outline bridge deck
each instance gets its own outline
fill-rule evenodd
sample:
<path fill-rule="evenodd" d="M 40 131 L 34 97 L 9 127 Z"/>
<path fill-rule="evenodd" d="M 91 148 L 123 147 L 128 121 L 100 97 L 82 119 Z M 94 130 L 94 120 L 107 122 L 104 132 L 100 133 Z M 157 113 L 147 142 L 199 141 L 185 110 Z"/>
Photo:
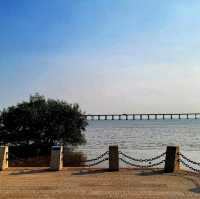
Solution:
<path fill-rule="evenodd" d="M 157 120 L 158 119 L 195 119 L 200 119 L 200 113 L 135 113 L 131 114 L 89 114 L 85 115 L 86 119 L 89 120 L 134 120 L 138 119 L 141 120 L 146 119 L 148 120 L 153 119 Z"/>

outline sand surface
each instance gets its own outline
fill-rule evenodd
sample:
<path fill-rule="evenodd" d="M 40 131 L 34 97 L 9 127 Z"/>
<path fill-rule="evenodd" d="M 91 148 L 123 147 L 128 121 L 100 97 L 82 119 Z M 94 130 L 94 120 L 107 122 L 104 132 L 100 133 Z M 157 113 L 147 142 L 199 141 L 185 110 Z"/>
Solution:
<path fill-rule="evenodd" d="M 73 168 L 66 168 L 62 171 L 58 172 L 51 172 L 44 168 L 11 168 L 7 171 L 0 172 L 0 199 L 16 198 L 19 199 L 29 198 L 34 199 L 44 199 L 48 198 L 53 199 L 64 199 L 62 198 L 70 199 L 89 199 L 93 198 L 98 199 L 124 199 L 128 198 L 135 199 L 176 199 L 183 198 L 187 199 L 194 198 L 200 198 L 200 176 L 191 175 L 181 172 L 174 174 L 164 174 L 160 171 L 142 170 L 133 170 L 123 169 L 118 172 L 108 172 L 104 170 Z"/>

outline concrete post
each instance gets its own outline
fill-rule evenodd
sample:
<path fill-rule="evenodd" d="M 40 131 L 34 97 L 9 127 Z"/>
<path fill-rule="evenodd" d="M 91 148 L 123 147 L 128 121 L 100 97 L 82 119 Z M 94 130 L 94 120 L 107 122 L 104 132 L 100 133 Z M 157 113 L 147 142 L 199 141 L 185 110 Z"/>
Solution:
<path fill-rule="evenodd" d="M 109 146 L 109 170 L 112 171 L 118 171 L 119 169 L 119 158 L 118 145 L 112 145 L 114 146 Z"/>
<path fill-rule="evenodd" d="M 2 171 L 8 168 L 8 146 L 0 146 L 0 171 Z"/>
<path fill-rule="evenodd" d="M 166 154 L 165 167 L 165 173 L 169 173 L 177 171 L 180 169 L 180 162 L 178 162 L 179 158 L 179 146 L 167 146 Z"/>
<path fill-rule="evenodd" d="M 63 146 L 52 146 L 51 153 L 50 169 L 56 171 L 62 170 L 63 166 Z"/>

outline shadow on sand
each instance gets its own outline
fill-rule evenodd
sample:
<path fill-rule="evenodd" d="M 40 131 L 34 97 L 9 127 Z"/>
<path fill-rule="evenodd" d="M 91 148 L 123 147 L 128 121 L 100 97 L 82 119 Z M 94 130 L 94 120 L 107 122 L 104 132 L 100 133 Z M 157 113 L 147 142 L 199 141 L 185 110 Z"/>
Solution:
<path fill-rule="evenodd" d="M 144 176 L 149 176 L 160 175 L 164 174 L 164 170 L 158 169 L 160 170 L 156 169 L 155 170 L 153 169 L 149 169 L 145 170 L 138 170 L 139 172 L 135 175 Z"/>
<path fill-rule="evenodd" d="M 193 183 L 195 187 L 195 188 L 190 189 L 189 191 L 191 191 L 191 192 L 200 194 L 200 184 L 199 177 L 200 177 L 198 173 L 183 171 L 185 172 L 182 172 L 174 175 L 184 178 L 186 180 L 187 180 Z"/>
<path fill-rule="evenodd" d="M 191 192 L 200 194 L 200 175 L 198 173 L 187 171 L 182 170 L 182 171 L 176 173 L 170 174 L 173 176 L 177 176 L 184 179 L 185 180 L 190 181 L 195 187 L 191 189 L 188 190 L 191 191 Z"/>
<path fill-rule="evenodd" d="M 194 186 L 194 188 L 188 190 L 194 193 L 200 194 L 200 174 L 192 172 L 184 171 L 179 172 L 175 173 L 164 173 L 164 170 L 138 170 L 138 173 L 135 174 L 141 176 L 146 176 L 163 175 L 161 174 L 166 175 L 170 175 L 179 177 L 183 179 L 191 182 Z"/>
<path fill-rule="evenodd" d="M 100 174 L 104 173 L 109 172 L 109 169 L 87 169 L 83 168 L 85 169 L 81 169 L 76 172 L 72 173 L 72 175 L 82 176 L 87 175 L 96 174 Z"/>
<path fill-rule="evenodd" d="M 10 173 L 10 175 L 22 175 L 33 174 L 44 173 L 48 172 L 52 172 L 53 171 L 48 168 L 36 168 L 34 169 L 30 168 L 32 169 L 26 168 L 28 169 L 22 169 L 18 170 L 15 172 Z"/>

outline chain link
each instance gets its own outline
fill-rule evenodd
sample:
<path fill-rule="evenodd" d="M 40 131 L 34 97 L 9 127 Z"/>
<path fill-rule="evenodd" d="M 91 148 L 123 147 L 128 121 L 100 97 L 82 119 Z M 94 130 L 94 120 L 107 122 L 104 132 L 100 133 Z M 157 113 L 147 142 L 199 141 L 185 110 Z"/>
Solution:
<path fill-rule="evenodd" d="M 198 162 L 196 162 L 190 159 L 181 153 L 177 153 L 177 155 L 179 155 L 185 160 L 195 165 L 196 165 L 200 166 L 200 163 Z"/>
<path fill-rule="evenodd" d="M 102 158 L 108 154 L 109 154 L 109 151 L 106 151 L 106 152 L 102 154 L 95 158 L 87 160 L 85 160 L 80 162 L 85 163 L 93 162 L 93 163 L 88 164 L 84 164 L 85 167 L 91 167 L 99 164 L 103 162 L 108 160 L 109 158 L 108 157 L 103 159 Z M 94 161 L 99 161 L 97 162 Z"/>
<path fill-rule="evenodd" d="M 8 156 L 8 161 L 14 161 L 12 160 L 17 161 L 23 161 L 27 158 L 20 158 L 11 153 L 9 153 Z"/>
<path fill-rule="evenodd" d="M 186 167 L 195 172 L 199 173 L 200 171 L 200 170 L 193 167 L 186 163 L 184 160 L 180 159 L 178 161 L 180 162 Z"/>
<path fill-rule="evenodd" d="M 97 162 L 86 165 L 83 166 L 87 167 L 91 167 L 99 164 L 103 162 L 108 160 L 110 158 L 105 158 Z"/>
<path fill-rule="evenodd" d="M 160 162 L 152 164 L 146 165 L 141 165 L 135 164 L 126 160 L 125 160 L 122 158 L 119 159 L 126 164 L 131 165 L 129 166 L 133 166 L 139 168 L 149 168 L 160 165 L 165 162 L 165 160 L 161 160 Z"/>
<path fill-rule="evenodd" d="M 82 162 L 91 162 L 96 161 L 102 158 L 108 154 L 110 153 L 107 151 L 106 152 L 102 154 L 95 158 L 87 160 L 81 161 Z"/>
<path fill-rule="evenodd" d="M 159 159 L 167 154 L 166 153 L 166 152 L 163 153 L 155 157 L 147 159 L 140 159 L 134 158 L 120 151 L 119 154 L 120 154 L 125 157 L 131 160 L 139 162 L 149 162 Z"/>

